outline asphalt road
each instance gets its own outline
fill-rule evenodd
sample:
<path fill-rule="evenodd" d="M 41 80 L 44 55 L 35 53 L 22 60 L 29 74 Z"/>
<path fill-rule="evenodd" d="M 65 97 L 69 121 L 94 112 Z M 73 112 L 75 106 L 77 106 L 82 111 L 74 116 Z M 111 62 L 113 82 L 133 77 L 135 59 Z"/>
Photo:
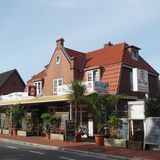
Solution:
<path fill-rule="evenodd" d="M 7 142 L 1 142 L 0 140 L 0 160 L 103 160 L 103 159 L 107 160 L 111 160 L 111 158 L 102 157 L 96 156 L 80 153 L 75 153 L 72 151 L 65 151 L 51 149 L 47 149 L 38 147 L 16 144 Z"/>

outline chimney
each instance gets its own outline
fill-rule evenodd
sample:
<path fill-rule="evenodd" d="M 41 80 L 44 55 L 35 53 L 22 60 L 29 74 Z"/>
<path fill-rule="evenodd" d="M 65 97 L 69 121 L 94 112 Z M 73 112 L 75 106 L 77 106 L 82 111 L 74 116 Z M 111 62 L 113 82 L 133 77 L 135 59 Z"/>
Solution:
<path fill-rule="evenodd" d="M 60 48 L 62 46 L 63 48 L 64 44 L 64 39 L 62 38 L 58 39 L 56 42 L 57 48 Z"/>
<path fill-rule="evenodd" d="M 108 43 L 104 44 L 104 48 L 111 46 L 113 46 L 113 45 L 110 40 Z"/>

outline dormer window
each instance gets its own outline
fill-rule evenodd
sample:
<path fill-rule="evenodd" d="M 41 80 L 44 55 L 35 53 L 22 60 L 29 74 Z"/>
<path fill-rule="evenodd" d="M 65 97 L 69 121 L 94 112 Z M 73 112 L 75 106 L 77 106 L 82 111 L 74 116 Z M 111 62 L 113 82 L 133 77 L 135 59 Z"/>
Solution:
<path fill-rule="evenodd" d="M 134 60 L 138 60 L 139 58 L 139 50 L 141 49 L 135 46 L 131 45 L 132 46 L 126 46 L 126 48 L 129 52 L 132 59 Z"/>
<path fill-rule="evenodd" d="M 137 49 L 132 49 L 131 55 L 132 53 L 132 59 L 137 60 L 138 60 L 139 54 Z"/>
<path fill-rule="evenodd" d="M 87 81 L 100 81 L 100 70 L 98 69 L 93 69 L 95 70 L 91 70 L 87 71 Z"/>
<path fill-rule="evenodd" d="M 56 59 L 56 64 L 60 64 L 60 56 L 57 56 Z"/>

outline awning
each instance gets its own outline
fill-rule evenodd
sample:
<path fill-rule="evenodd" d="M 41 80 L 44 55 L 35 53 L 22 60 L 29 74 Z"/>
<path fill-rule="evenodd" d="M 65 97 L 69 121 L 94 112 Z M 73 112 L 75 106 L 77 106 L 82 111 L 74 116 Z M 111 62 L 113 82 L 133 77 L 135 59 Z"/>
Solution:
<path fill-rule="evenodd" d="M 36 97 L 31 99 L 27 99 L 11 100 L 0 100 L 0 106 L 5 106 L 19 104 L 37 104 L 42 103 L 53 102 L 64 101 L 68 101 L 68 100 L 67 96 L 58 96 L 54 95 L 56 96 L 50 96 Z"/>

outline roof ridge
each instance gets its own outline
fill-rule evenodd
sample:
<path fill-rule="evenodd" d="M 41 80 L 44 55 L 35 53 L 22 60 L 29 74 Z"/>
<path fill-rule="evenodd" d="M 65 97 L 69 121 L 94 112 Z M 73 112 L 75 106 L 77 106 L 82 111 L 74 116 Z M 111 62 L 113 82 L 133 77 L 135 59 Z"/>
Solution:
<path fill-rule="evenodd" d="M 78 53 L 85 54 L 86 54 L 86 53 L 72 49 L 70 48 L 64 47 L 64 48 Z"/>
<path fill-rule="evenodd" d="M 121 42 L 123 43 L 119 43 L 108 47 L 105 47 L 91 51 L 87 52 L 87 54 L 92 54 L 90 53 L 97 52 L 103 50 L 105 50 L 106 48 L 106 50 L 110 48 L 113 48 L 114 46 L 114 48 L 123 44 L 128 44 L 124 42 Z"/>

